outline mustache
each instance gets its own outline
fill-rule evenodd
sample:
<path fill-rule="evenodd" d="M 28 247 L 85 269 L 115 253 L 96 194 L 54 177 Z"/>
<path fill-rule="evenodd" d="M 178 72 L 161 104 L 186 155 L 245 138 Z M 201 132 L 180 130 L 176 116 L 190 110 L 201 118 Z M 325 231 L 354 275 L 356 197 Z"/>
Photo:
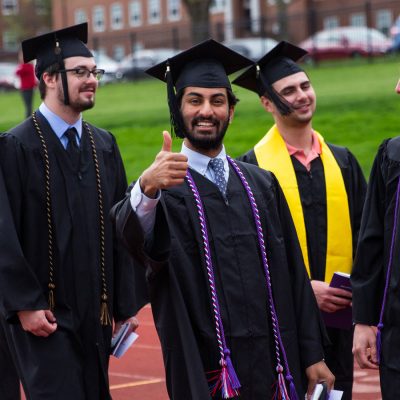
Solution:
<path fill-rule="evenodd" d="M 97 85 L 89 84 L 85 84 L 80 88 L 80 92 L 81 91 L 93 90 L 95 92 L 97 88 Z"/>
<path fill-rule="evenodd" d="M 208 122 L 213 124 L 218 127 L 220 123 L 220 122 L 218 119 L 214 118 L 195 117 L 192 121 L 192 127 L 193 127 L 197 124 L 201 122 Z"/>

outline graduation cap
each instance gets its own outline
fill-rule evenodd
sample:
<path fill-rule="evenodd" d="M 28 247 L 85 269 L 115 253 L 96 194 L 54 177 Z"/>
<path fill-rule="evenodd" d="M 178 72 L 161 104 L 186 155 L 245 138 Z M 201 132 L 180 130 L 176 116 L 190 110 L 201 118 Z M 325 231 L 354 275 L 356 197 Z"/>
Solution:
<path fill-rule="evenodd" d="M 37 60 L 35 70 L 35 74 L 39 80 L 43 73 L 49 66 L 58 63 L 60 70 L 64 69 L 64 59 L 75 56 L 94 57 L 85 44 L 88 36 L 88 25 L 87 22 L 72 26 L 28 39 L 22 42 L 22 50 L 25 63 L 35 59 Z M 68 97 L 67 82 L 65 73 L 61 73 L 63 84 L 65 104 L 69 104 Z"/>
<path fill-rule="evenodd" d="M 256 62 L 242 74 L 235 79 L 232 83 L 255 92 L 260 96 L 267 94 L 278 108 L 283 115 L 288 115 L 291 111 L 291 105 L 282 99 L 272 86 L 273 83 L 285 77 L 304 71 L 296 62 L 306 55 L 307 51 L 292 44 L 286 41 L 282 41 Z"/>
<path fill-rule="evenodd" d="M 24 62 L 28 62 L 37 58 L 36 69 L 36 75 L 40 80 L 40 77 L 47 67 L 58 62 L 66 58 L 74 56 L 94 57 L 86 46 L 88 34 L 88 26 L 86 22 L 59 30 L 51 32 L 22 41 L 22 47 Z"/>
<path fill-rule="evenodd" d="M 251 65 L 252 61 L 227 47 L 212 39 L 208 39 L 176 55 L 146 70 L 146 73 L 167 83 L 168 101 L 171 118 L 171 124 L 177 136 L 184 137 L 184 130 L 180 108 L 177 100 L 176 95 L 188 86 L 208 88 L 224 88 L 231 89 L 230 81 L 227 76 L 233 73 Z"/>

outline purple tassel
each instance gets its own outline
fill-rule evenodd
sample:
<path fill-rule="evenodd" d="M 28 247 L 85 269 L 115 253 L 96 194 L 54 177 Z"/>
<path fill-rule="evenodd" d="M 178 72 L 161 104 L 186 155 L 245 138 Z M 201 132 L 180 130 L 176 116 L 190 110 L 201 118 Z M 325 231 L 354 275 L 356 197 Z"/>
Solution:
<path fill-rule="evenodd" d="M 381 335 L 382 335 L 381 331 L 383 327 L 383 323 L 379 323 L 377 327 L 376 345 L 377 351 L 377 359 L 378 363 L 380 363 L 381 353 L 381 349 L 382 345 L 381 341 L 382 341 Z"/>
<path fill-rule="evenodd" d="M 287 383 L 288 381 L 289 383 L 289 388 L 290 396 L 290 400 L 299 400 L 297 394 L 293 379 L 293 378 L 290 374 L 286 376 Z"/>
<path fill-rule="evenodd" d="M 278 377 L 276 388 L 273 398 L 273 400 L 290 400 L 289 395 L 288 396 L 285 380 L 283 374 L 283 369 L 281 365 L 278 365 L 277 369 Z"/>
<path fill-rule="evenodd" d="M 208 381 L 211 383 L 210 388 L 211 395 L 213 396 L 221 389 L 222 398 L 227 399 L 239 396 L 239 389 L 241 385 L 237 376 L 230 358 L 230 351 L 226 348 L 224 352 L 226 358 L 221 360 L 220 362 L 222 369 L 217 372 L 219 373 Z"/>
<path fill-rule="evenodd" d="M 225 352 L 225 359 L 227 372 L 230 383 L 232 388 L 235 390 L 240 389 L 241 385 L 238 378 L 230 358 L 230 353 L 228 349 L 226 349 Z"/>

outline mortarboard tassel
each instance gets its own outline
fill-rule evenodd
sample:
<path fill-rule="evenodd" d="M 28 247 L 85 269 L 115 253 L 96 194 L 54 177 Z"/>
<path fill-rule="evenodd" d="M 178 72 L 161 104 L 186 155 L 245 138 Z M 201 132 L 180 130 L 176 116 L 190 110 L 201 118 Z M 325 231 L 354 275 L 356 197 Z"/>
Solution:
<path fill-rule="evenodd" d="M 101 297 L 100 319 L 102 325 L 104 326 L 111 325 L 111 321 L 108 308 L 107 301 L 107 295 L 103 294 Z"/>
<path fill-rule="evenodd" d="M 262 86 L 265 90 L 268 96 L 272 101 L 278 109 L 281 114 L 285 116 L 286 116 L 292 113 L 293 109 L 291 104 L 284 99 L 277 93 L 269 82 L 268 82 L 260 71 L 260 68 L 257 64 L 257 76 L 261 82 Z"/>
<path fill-rule="evenodd" d="M 49 309 L 52 311 L 54 311 L 55 305 L 55 300 L 54 291 L 55 287 L 54 283 L 50 283 L 48 284 L 49 290 L 48 299 Z"/>
<path fill-rule="evenodd" d="M 170 113 L 171 133 L 174 133 L 177 137 L 184 138 L 184 129 L 179 106 L 177 100 L 175 92 L 174 85 L 171 72 L 169 63 L 167 63 L 167 67 L 165 75 L 167 84 L 167 94 L 168 102 Z"/>

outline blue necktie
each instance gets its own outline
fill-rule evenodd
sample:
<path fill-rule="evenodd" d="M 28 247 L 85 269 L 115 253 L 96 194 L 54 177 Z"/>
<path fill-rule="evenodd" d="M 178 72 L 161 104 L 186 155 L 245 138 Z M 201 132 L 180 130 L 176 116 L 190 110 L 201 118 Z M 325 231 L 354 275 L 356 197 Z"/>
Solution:
<path fill-rule="evenodd" d="M 68 141 L 66 149 L 67 153 L 69 156 L 75 169 L 77 170 L 79 166 L 80 152 L 77 142 L 77 132 L 75 128 L 69 128 L 64 134 L 68 139 Z"/>
<path fill-rule="evenodd" d="M 224 197 L 225 197 L 226 193 L 227 182 L 226 181 L 224 171 L 224 164 L 222 159 L 218 158 L 214 158 L 209 161 L 209 165 L 210 167 L 214 172 L 215 180 L 214 182 L 217 186 L 221 192 Z"/>

